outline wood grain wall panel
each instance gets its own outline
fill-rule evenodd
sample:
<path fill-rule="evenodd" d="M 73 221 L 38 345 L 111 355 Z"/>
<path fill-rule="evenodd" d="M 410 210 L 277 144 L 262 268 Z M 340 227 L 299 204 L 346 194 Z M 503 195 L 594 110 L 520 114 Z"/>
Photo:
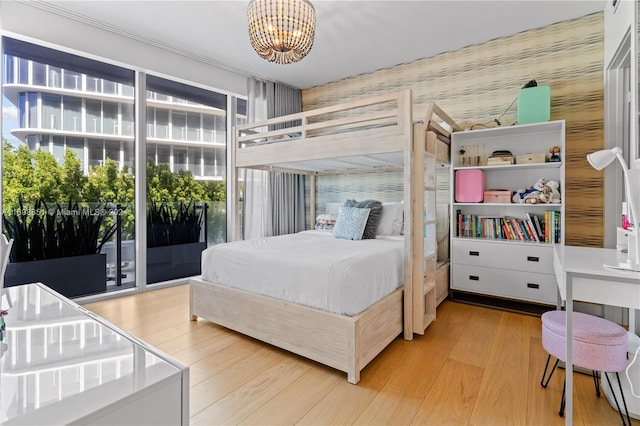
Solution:
<path fill-rule="evenodd" d="M 492 121 L 501 115 L 517 96 L 519 90 L 527 81 L 534 79 L 541 85 L 549 85 L 551 89 L 551 120 L 566 119 L 566 243 L 572 245 L 602 246 L 604 240 L 603 215 L 603 174 L 591 170 L 585 158 L 588 153 L 604 148 L 604 79 L 603 75 L 604 43 L 604 23 L 603 12 L 520 33 L 370 73 L 352 77 L 302 91 L 303 109 L 308 110 L 375 95 L 410 88 L 413 94 L 413 120 L 423 120 L 427 102 L 434 101 L 460 124 L 477 128 L 496 125 Z M 394 190 L 383 189 L 387 182 L 396 188 L 398 183 L 395 178 L 383 175 L 367 176 L 367 185 L 378 185 L 387 195 Z M 503 126 L 516 122 L 515 103 L 500 120 Z M 334 180 L 326 183 L 333 187 L 329 192 L 338 194 Z M 437 43 L 436 39 L 415 42 Z M 550 147 L 539 146 L 537 150 L 544 151 Z M 323 179 L 317 183 L 322 191 Z M 318 205 L 325 201 L 318 199 Z"/>

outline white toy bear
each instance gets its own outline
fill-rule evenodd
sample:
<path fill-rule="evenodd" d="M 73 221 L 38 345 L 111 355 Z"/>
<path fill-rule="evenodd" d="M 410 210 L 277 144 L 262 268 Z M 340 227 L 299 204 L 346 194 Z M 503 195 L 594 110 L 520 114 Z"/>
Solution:
<path fill-rule="evenodd" d="M 516 191 L 513 197 L 513 202 L 523 204 L 554 203 L 560 204 L 559 182 L 542 178 L 541 177 L 533 186 Z"/>
<path fill-rule="evenodd" d="M 561 196 L 559 190 L 559 182 L 557 181 L 541 178 L 534 184 L 533 188 L 539 191 L 539 196 L 540 202 L 545 203 L 550 203 L 559 204 L 561 201 Z"/>

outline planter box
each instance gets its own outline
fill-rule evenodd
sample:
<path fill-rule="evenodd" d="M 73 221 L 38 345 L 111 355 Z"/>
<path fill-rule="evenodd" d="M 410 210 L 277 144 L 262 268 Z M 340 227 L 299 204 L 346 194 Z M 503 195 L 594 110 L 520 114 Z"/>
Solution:
<path fill-rule="evenodd" d="M 153 283 L 192 276 L 201 274 L 201 253 L 208 245 L 204 242 L 192 243 L 150 248 L 147 249 L 147 283 Z"/>
<path fill-rule="evenodd" d="M 106 255 L 102 254 L 89 255 L 27 262 L 8 263 L 4 282 L 6 287 L 38 282 L 42 283 L 54 290 L 69 298 L 106 292 Z"/>

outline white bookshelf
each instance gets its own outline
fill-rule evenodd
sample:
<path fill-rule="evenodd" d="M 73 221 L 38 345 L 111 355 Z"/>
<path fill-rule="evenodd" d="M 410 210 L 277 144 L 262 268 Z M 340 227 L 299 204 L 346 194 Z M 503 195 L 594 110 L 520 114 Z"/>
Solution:
<path fill-rule="evenodd" d="M 502 239 L 479 231 L 473 236 L 458 233 L 458 213 L 472 217 L 514 218 L 526 219 L 527 213 L 543 219 L 545 211 L 559 212 L 557 243 L 564 243 L 564 185 L 565 121 L 552 121 L 541 123 L 458 132 L 452 135 L 451 181 L 453 186 L 451 193 L 451 289 L 455 291 L 543 304 L 556 304 L 556 284 L 553 274 L 552 255 L 553 244 L 524 239 Z M 542 178 L 559 182 L 560 203 L 521 204 L 517 203 L 480 203 L 459 202 L 455 200 L 456 170 L 478 169 L 484 172 L 484 190 L 507 190 L 511 195 L 519 189 L 526 189 Z M 551 162 L 486 166 L 486 159 L 495 150 L 509 150 L 516 159 L 519 154 L 549 153 L 549 149 L 555 146 L 560 147 L 560 162 Z"/>

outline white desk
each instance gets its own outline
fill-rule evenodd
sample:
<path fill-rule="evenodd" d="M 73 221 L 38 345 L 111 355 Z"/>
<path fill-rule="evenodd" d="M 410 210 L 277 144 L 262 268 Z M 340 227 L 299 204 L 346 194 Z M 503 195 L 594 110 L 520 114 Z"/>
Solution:
<path fill-rule="evenodd" d="M 578 300 L 634 309 L 640 309 L 640 272 L 623 271 L 605 268 L 603 264 L 617 264 L 618 252 L 614 249 L 591 248 L 557 245 L 554 250 L 554 268 L 561 298 L 565 301 L 565 308 L 567 312 L 567 324 L 566 372 L 572 371 L 572 323 L 573 301 Z M 573 410 L 573 374 L 566 374 L 566 403 L 565 416 L 566 424 L 572 424 Z"/>
<path fill-rule="evenodd" d="M 41 284 L 29 284 L 6 289 L 2 299 L 2 308 L 7 310 L 5 339 L 0 345 L 0 424 L 42 425 L 49 424 L 129 424 L 154 424 L 173 425 L 188 424 L 188 368 Z"/>

